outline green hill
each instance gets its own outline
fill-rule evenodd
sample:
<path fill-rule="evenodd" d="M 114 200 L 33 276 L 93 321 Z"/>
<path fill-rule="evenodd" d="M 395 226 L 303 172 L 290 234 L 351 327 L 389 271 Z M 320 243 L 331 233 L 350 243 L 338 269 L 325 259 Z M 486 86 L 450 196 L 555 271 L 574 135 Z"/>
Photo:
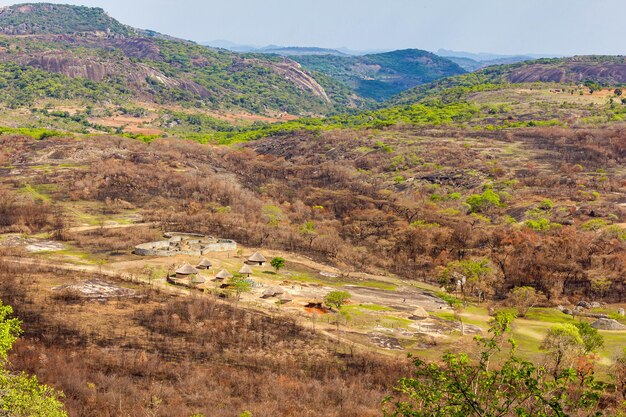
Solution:
<path fill-rule="evenodd" d="M 32 75 L 38 69 L 36 80 L 24 82 L 22 76 L 4 78 L 4 101 L 13 106 L 31 105 L 38 100 L 50 98 L 82 98 L 84 93 L 73 86 L 86 83 L 95 86 L 88 99 L 98 102 L 123 102 L 133 99 L 158 105 L 177 104 L 193 108 L 237 112 L 243 111 L 266 115 L 287 113 L 297 115 L 333 113 L 346 106 L 358 107 L 365 102 L 352 93 L 347 87 L 327 76 L 314 77 L 297 63 L 287 58 L 268 55 L 242 54 L 208 48 L 197 44 L 126 26 L 107 15 L 102 9 L 77 6 L 42 4 L 24 4 L 4 8 L 0 12 L 0 48 L 0 63 L 19 67 L 20 73 Z M 16 68 L 10 67 L 4 71 L 15 72 Z"/>
<path fill-rule="evenodd" d="M 117 35 L 130 35 L 136 31 L 132 28 L 122 24 L 105 13 L 104 9 L 68 5 L 44 3 L 26 3 L 0 8 L 0 33 L 15 35 L 62 34 L 89 32 L 104 32 Z"/>
<path fill-rule="evenodd" d="M 291 58 L 303 65 L 307 69 L 320 72 L 330 76 L 350 87 L 361 96 L 381 101 L 389 98 L 407 89 L 445 77 L 461 74 L 465 72 L 461 67 L 449 60 L 426 51 L 414 49 L 408 49 L 384 53 L 359 56 L 316 55 L 296 56 Z"/>
<path fill-rule="evenodd" d="M 403 92 L 389 100 L 385 105 L 400 105 L 416 103 L 429 98 L 438 97 L 448 101 L 456 101 L 467 93 L 505 87 L 512 85 L 534 83 L 568 85 L 572 88 L 582 86 L 596 90 L 602 87 L 619 86 L 626 84 L 626 57 L 620 56 L 576 56 L 567 58 L 542 59 L 505 65 L 491 66 L 475 72 L 447 78 L 428 83 Z"/>

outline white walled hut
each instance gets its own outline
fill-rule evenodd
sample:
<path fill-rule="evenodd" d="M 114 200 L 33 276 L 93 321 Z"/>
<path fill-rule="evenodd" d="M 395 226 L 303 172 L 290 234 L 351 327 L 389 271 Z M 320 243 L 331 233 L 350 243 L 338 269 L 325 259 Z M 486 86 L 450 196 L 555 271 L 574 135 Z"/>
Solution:
<path fill-rule="evenodd" d="M 245 275 L 248 277 L 250 277 L 251 276 L 253 272 L 249 265 L 245 264 L 244 264 L 238 272 L 240 274 Z"/>
<path fill-rule="evenodd" d="M 234 276 L 225 269 L 223 269 L 217 273 L 215 277 L 215 280 L 217 280 L 221 281 L 232 277 Z"/>
<path fill-rule="evenodd" d="M 212 267 L 212 262 L 206 258 L 203 258 L 200 262 L 196 267 L 198 269 L 204 270 L 209 269 Z"/>
<path fill-rule="evenodd" d="M 199 270 L 189 264 L 185 264 L 180 267 L 180 268 L 176 270 L 176 278 L 178 279 L 182 279 L 189 278 L 189 276 L 199 274 Z"/>
<path fill-rule="evenodd" d="M 260 252 L 256 252 L 248 258 L 246 263 L 252 265 L 257 265 L 261 266 L 268 261 L 267 260 Z"/>

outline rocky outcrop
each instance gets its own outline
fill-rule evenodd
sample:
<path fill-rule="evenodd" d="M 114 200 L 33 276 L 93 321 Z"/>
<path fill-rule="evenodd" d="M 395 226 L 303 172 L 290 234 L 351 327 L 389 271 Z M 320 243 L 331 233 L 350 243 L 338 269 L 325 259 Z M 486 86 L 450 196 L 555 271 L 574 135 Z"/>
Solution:
<path fill-rule="evenodd" d="M 599 58 L 595 60 L 585 57 L 575 58 L 577 57 L 564 60 L 529 63 L 511 71 L 507 78 L 509 82 L 516 83 L 536 82 L 581 83 L 588 80 L 615 85 L 626 83 L 626 60 L 613 57 L 607 58 L 603 60 Z"/>
<path fill-rule="evenodd" d="M 626 326 L 613 319 L 601 318 L 590 325 L 593 327 L 600 330 L 612 330 L 617 331 L 622 330 L 626 330 Z"/>
<path fill-rule="evenodd" d="M 257 59 L 248 59 L 244 61 L 261 65 L 271 69 L 302 89 L 308 91 L 327 102 L 331 102 L 324 88 L 310 75 L 302 69 L 301 65 L 294 61 L 286 59 L 281 62 L 262 61 Z"/>

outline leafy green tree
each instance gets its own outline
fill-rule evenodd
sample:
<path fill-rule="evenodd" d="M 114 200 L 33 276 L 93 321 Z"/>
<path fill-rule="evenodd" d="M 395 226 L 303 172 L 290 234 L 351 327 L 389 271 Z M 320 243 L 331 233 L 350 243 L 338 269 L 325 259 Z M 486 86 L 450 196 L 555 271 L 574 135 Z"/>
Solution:
<path fill-rule="evenodd" d="M 445 353 L 440 362 L 429 363 L 418 358 L 414 360 L 415 375 L 398 380 L 396 398 L 389 396 L 383 403 L 385 417 L 501 417 L 506 416 L 531 417 L 566 417 L 573 411 L 582 416 L 600 416 L 597 406 L 604 385 L 596 382 L 592 376 L 586 376 L 580 384 L 575 381 L 575 371 L 562 372 L 554 381 L 544 367 L 538 366 L 515 355 L 515 341 L 508 338 L 508 352 L 503 351 L 514 314 L 499 311 L 492 321 L 489 336 L 476 338 L 480 351 L 477 360 L 472 360 L 467 353 Z M 499 357 L 501 365 L 494 369 L 492 362 L 495 355 Z"/>
<path fill-rule="evenodd" d="M 584 352 L 584 343 L 577 327 L 571 324 L 557 324 L 549 330 L 541 345 L 541 349 L 548 352 L 551 360 L 552 374 L 556 380 L 566 368 L 571 367 L 575 358 Z"/>
<path fill-rule="evenodd" d="M 470 294 L 477 294 L 479 304 L 486 294 L 493 290 L 493 285 L 495 280 L 495 276 L 488 260 L 482 259 L 476 260 L 466 260 L 450 262 L 442 272 L 439 277 L 439 281 L 449 292 L 453 292 L 459 285 L 464 298 L 467 290 Z"/>
<path fill-rule="evenodd" d="M 302 235 L 308 240 L 308 244 L 310 250 L 313 242 L 318 235 L 315 224 L 313 221 L 306 221 L 305 223 L 301 225 L 299 230 Z"/>
<path fill-rule="evenodd" d="M 527 286 L 513 288 L 507 295 L 507 300 L 508 304 L 515 308 L 519 317 L 525 317 L 530 309 L 536 305 L 542 298 L 542 293 L 538 292 L 535 288 Z"/>
<path fill-rule="evenodd" d="M 11 317 L 13 312 L 12 307 L 3 305 L 0 301 L 0 411 L 0 415 L 20 417 L 67 417 L 62 404 L 58 399 L 61 395 L 49 387 L 39 384 L 36 377 L 27 375 L 23 373 L 15 374 L 5 369 L 8 353 L 12 346 L 21 332 L 21 324 L 19 320 Z"/>
<path fill-rule="evenodd" d="M 248 280 L 241 277 L 236 276 L 231 279 L 229 283 L 232 287 L 234 291 L 236 296 L 236 300 L 239 301 L 242 293 L 250 292 L 252 288 L 252 283 Z"/>
<path fill-rule="evenodd" d="M 340 310 L 341 306 L 345 304 L 345 302 L 351 298 L 351 294 L 349 292 L 336 290 L 329 293 L 324 297 L 324 304 L 331 308 L 335 308 L 336 310 Z"/>
<path fill-rule="evenodd" d="M 481 194 L 473 194 L 467 198 L 466 203 L 469 208 L 469 213 L 483 213 L 494 207 L 502 207 L 503 203 L 501 202 L 500 195 L 491 189 L 487 189 Z"/>
<path fill-rule="evenodd" d="M 604 346 L 604 340 L 602 335 L 593 327 L 589 323 L 583 322 L 579 322 L 574 324 L 578 330 L 579 334 L 581 337 L 584 347 L 585 353 L 590 353 L 595 352 L 600 349 Z"/>
<path fill-rule="evenodd" d="M 286 261 L 284 258 L 280 257 L 275 257 L 271 259 L 270 264 L 276 271 L 277 272 L 282 268 L 285 266 Z"/>

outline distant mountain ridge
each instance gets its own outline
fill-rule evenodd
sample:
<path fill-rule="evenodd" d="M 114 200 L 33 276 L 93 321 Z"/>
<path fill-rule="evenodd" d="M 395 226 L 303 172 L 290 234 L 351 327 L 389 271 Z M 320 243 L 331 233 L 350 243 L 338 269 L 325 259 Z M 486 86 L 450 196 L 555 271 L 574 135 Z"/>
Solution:
<path fill-rule="evenodd" d="M 291 58 L 303 65 L 304 68 L 329 75 L 353 89 L 358 95 L 380 101 L 387 99 L 404 90 L 441 78 L 461 74 L 465 72 L 459 65 L 445 58 L 440 57 L 427 51 L 415 49 L 409 49 L 376 54 L 357 56 L 316 55 L 300 56 L 292 56 Z"/>

